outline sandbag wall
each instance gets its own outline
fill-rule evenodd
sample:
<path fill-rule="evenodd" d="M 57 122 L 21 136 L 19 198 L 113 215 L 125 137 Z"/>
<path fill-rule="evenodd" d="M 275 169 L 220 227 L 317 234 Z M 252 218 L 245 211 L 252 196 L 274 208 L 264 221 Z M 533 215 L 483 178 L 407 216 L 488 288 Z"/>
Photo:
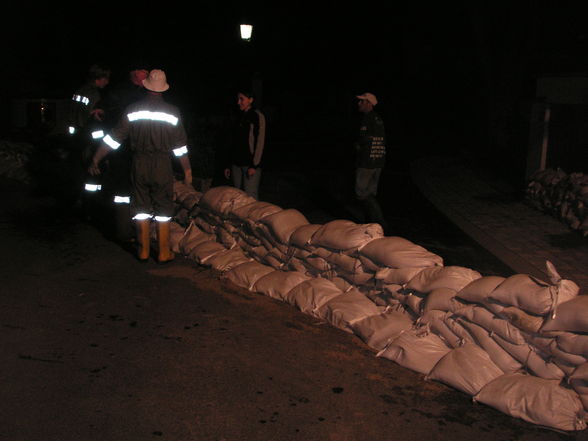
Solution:
<path fill-rule="evenodd" d="M 550 214 L 566 223 L 569 227 L 581 233 L 584 237 L 588 237 L 588 175 L 581 173 L 568 174 L 560 169 L 547 169 L 536 172 L 532 175 L 528 183 L 525 196 L 528 202 L 536 208 Z"/>
<path fill-rule="evenodd" d="M 508 277 L 486 276 L 465 267 L 445 266 L 441 257 L 401 237 L 386 237 L 378 224 L 359 224 L 346 220 L 336 220 L 323 224 L 312 224 L 298 211 L 255 200 L 234 187 L 213 187 L 203 195 L 178 183 L 176 187 L 176 201 L 179 207 L 172 233 L 173 250 L 219 272 L 221 276 L 241 287 L 278 299 L 360 338 L 382 357 L 469 394 L 474 400 L 535 424 L 566 431 L 585 430 L 588 405 L 588 296 L 579 295 L 579 288 L 574 282 L 561 278 L 554 267 L 547 261 L 550 280 L 546 282 L 521 273 Z"/>

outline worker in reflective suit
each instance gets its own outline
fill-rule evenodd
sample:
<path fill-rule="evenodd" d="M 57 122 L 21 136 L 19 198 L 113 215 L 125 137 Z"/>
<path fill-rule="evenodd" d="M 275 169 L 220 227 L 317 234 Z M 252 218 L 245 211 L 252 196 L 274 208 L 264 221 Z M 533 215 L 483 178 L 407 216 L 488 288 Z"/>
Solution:
<path fill-rule="evenodd" d="M 150 227 L 152 218 L 156 222 L 158 243 L 159 247 L 157 261 L 163 263 L 173 260 L 174 255 L 170 248 L 170 222 L 173 215 L 173 187 L 174 179 L 172 163 L 172 155 L 179 158 L 184 174 L 184 182 L 190 186 L 192 182 L 192 172 L 187 149 L 187 136 L 177 107 L 165 101 L 162 94 L 170 88 L 163 70 L 151 70 L 149 75 L 143 82 L 146 92 L 146 97 L 128 106 L 124 115 L 109 135 L 105 136 L 100 147 L 96 152 L 88 171 L 93 175 L 100 174 L 99 163 L 106 155 L 117 148 L 128 138 L 132 155 L 131 174 L 132 193 L 131 198 L 131 213 L 137 226 L 138 258 L 142 261 L 148 260 L 150 255 Z"/>
<path fill-rule="evenodd" d="M 104 111 L 99 105 L 102 98 L 101 91 L 109 84 L 111 69 L 97 65 L 92 65 L 88 72 L 86 82 L 75 91 L 71 99 L 68 120 L 68 129 L 73 141 L 73 148 L 70 154 L 71 170 L 73 181 L 66 197 L 68 203 L 74 205 L 81 202 L 85 218 L 91 218 L 98 210 L 97 206 L 101 188 L 101 181 L 94 177 L 85 175 L 88 164 L 96 148 L 96 145 L 104 135 L 103 128 Z"/>

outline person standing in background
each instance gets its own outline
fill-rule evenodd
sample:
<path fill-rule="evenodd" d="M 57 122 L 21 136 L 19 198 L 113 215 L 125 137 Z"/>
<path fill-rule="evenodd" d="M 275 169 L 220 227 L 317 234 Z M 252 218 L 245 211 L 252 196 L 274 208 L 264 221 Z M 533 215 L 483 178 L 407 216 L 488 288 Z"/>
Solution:
<path fill-rule="evenodd" d="M 385 230 L 387 226 L 382 210 L 376 197 L 381 173 L 386 161 L 386 143 L 384 122 L 380 116 L 374 109 L 378 102 L 376 96 L 370 92 L 358 96 L 358 110 L 362 115 L 357 139 L 355 143 L 356 157 L 355 196 L 363 206 L 366 216 L 366 221 L 379 223 Z"/>
<path fill-rule="evenodd" d="M 259 199 L 259 189 L 261 178 L 261 162 L 265 144 L 266 128 L 266 122 L 264 114 L 253 107 L 254 95 L 245 89 L 237 93 L 237 102 L 240 112 L 240 116 L 234 128 L 229 149 L 229 163 L 224 172 L 226 179 L 232 178 L 232 184 L 256 199 Z"/>

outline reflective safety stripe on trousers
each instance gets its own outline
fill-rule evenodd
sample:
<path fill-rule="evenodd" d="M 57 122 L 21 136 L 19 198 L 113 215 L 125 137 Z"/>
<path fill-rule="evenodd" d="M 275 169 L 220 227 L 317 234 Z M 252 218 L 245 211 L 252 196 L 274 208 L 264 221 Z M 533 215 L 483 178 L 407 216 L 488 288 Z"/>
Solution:
<path fill-rule="evenodd" d="M 75 94 L 74 94 L 72 98 L 73 101 L 80 102 L 84 104 L 85 105 L 89 105 L 90 100 L 87 97 Z"/>
<path fill-rule="evenodd" d="M 115 204 L 130 204 L 130 197 L 128 196 L 115 195 L 113 200 Z"/>
<path fill-rule="evenodd" d="M 101 185 L 97 184 L 92 184 L 86 183 L 85 186 L 85 190 L 89 192 L 96 192 L 101 191 Z"/>

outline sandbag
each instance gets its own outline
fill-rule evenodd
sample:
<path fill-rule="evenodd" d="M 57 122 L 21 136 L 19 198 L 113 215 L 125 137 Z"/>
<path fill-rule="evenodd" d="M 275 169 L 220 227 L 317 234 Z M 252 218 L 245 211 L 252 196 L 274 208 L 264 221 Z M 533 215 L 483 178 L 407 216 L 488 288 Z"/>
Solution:
<path fill-rule="evenodd" d="M 225 217 L 232 213 L 235 210 L 241 207 L 250 204 L 256 200 L 243 191 L 235 187 L 229 186 L 218 186 L 211 188 L 204 193 L 201 198 L 199 204 L 202 208 L 206 209 Z"/>
<path fill-rule="evenodd" d="M 570 332 L 563 332 L 556 337 L 558 346 L 564 351 L 570 353 L 584 356 L 588 357 L 588 335 L 584 334 L 578 334 Z"/>
<path fill-rule="evenodd" d="M 425 298 L 421 306 L 423 314 L 431 310 L 439 310 L 453 312 L 467 306 L 456 297 L 457 291 L 450 288 L 438 288 L 431 291 Z"/>
<path fill-rule="evenodd" d="M 240 248 L 236 248 L 232 249 L 228 249 L 220 252 L 212 256 L 208 259 L 207 264 L 217 271 L 223 272 L 228 271 L 237 266 L 243 263 L 251 261 L 251 258 L 247 257 L 244 253 Z"/>
<path fill-rule="evenodd" d="M 291 271 L 275 271 L 267 274 L 258 279 L 253 286 L 252 290 L 279 300 L 284 300 L 284 296 L 292 289 L 304 281 L 309 280 L 310 277 L 302 273 Z"/>
<path fill-rule="evenodd" d="M 483 304 L 486 303 L 489 294 L 507 278 L 498 276 L 484 276 L 472 281 L 460 290 L 457 293 L 457 297 L 467 302 Z"/>
<path fill-rule="evenodd" d="M 547 283 L 529 275 L 523 274 L 516 274 L 509 277 L 490 293 L 489 299 L 507 305 L 515 306 L 529 313 L 539 315 L 546 315 L 559 308 L 559 305 L 577 296 L 579 292 L 579 287 L 573 281 L 562 279 L 555 285 Z"/>
<path fill-rule="evenodd" d="M 206 241 L 198 244 L 189 252 L 188 257 L 194 260 L 201 265 L 205 265 L 209 259 L 218 253 L 226 251 L 226 248 L 221 244 L 215 241 Z"/>
<path fill-rule="evenodd" d="M 251 262 L 246 262 L 239 265 L 226 272 L 222 277 L 230 281 L 240 287 L 251 290 L 256 281 L 265 275 L 276 270 L 270 266 L 264 265 L 256 261 L 249 261 Z"/>
<path fill-rule="evenodd" d="M 237 208 L 232 211 L 232 216 L 237 218 L 244 222 L 257 222 L 262 218 L 275 213 L 282 211 L 282 208 L 274 204 L 268 202 L 260 201 L 255 201 Z"/>
<path fill-rule="evenodd" d="M 565 431 L 585 430 L 586 425 L 583 407 L 578 396 L 574 391 L 560 386 L 558 381 L 542 379 L 534 376 L 517 373 L 513 373 L 500 376 L 482 388 L 479 393 L 474 396 L 475 401 L 485 404 L 513 417 L 520 418 L 531 423 Z"/>
<path fill-rule="evenodd" d="M 343 291 L 336 286 L 333 282 L 323 278 L 312 278 L 299 284 L 293 288 L 283 296 L 284 300 L 290 304 L 295 306 L 303 312 L 309 314 L 314 314 L 315 311 L 332 298 L 343 294 Z"/>
<path fill-rule="evenodd" d="M 376 272 L 374 278 L 386 284 L 396 284 L 403 285 L 407 283 L 421 271 L 424 269 L 422 268 L 415 268 L 411 267 L 401 268 L 395 268 L 385 267 L 376 269 Z M 360 255 L 360 260 L 362 263 L 366 260 L 361 257 Z M 370 267 L 364 264 L 363 266 L 370 270 Z"/>
<path fill-rule="evenodd" d="M 565 373 L 555 364 L 545 359 L 534 346 L 526 344 L 515 345 L 495 334 L 492 334 L 491 337 L 512 356 L 516 359 L 532 373 L 538 377 L 549 380 L 561 380 L 565 377 Z"/>
<path fill-rule="evenodd" d="M 438 361 L 451 350 L 438 336 L 432 333 L 419 334 L 416 329 L 409 329 L 401 334 L 395 339 L 384 349 L 377 354 L 378 357 L 382 357 L 393 361 L 402 366 L 425 375 L 429 374 Z"/>
<path fill-rule="evenodd" d="M 375 223 L 363 224 L 358 224 L 352 221 L 339 219 L 328 222 L 321 226 L 313 235 L 310 240 L 310 244 L 316 246 L 343 251 L 358 250 L 369 242 L 374 239 L 383 237 L 384 234 L 381 225 Z"/>
<path fill-rule="evenodd" d="M 511 355 L 491 337 L 491 334 L 481 326 L 461 318 L 457 320 L 472 336 L 477 344 L 486 351 L 486 352 L 495 364 L 505 373 L 510 373 L 518 371 L 523 368 L 523 365 Z"/>
<path fill-rule="evenodd" d="M 353 333 L 350 324 L 369 316 L 375 315 L 380 313 L 381 309 L 368 299 L 366 296 L 356 289 L 351 290 L 331 299 L 314 311 L 314 315 L 327 321 L 334 326 L 347 332 Z"/>
<path fill-rule="evenodd" d="M 588 363 L 584 363 L 583 365 L 577 367 L 571 375 L 569 375 L 569 384 L 578 395 L 583 405 L 584 409 L 588 410 Z"/>
<path fill-rule="evenodd" d="M 361 319 L 350 324 L 350 329 L 370 347 L 378 351 L 384 349 L 390 342 L 396 338 L 403 332 L 411 328 L 414 322 L 411 316 L 401 309 L 387 308 L 384 312 Z"/>
<path fill-rule="evenodd" d="M 454 388 L 472 396 L 476 395 L 482 388 L 493 380 L 503 375 L 503 371 L 497 366 L 494 363 L 483 349 L 476 345 L 472 344 L 468 344 L 454 349 L 441 358 L 426 377 L 427 380 L 437 380 Z"/>
<path fill-rule="evenodd" d="M 552 362 L 557 360 L 568 366 L 579 366 L 587 362 L 587 358 L 581 355 L 566 352 L 559 347 L 555 338 L 551 343 L 551 344 L 548 348 L 548 353 L 553 357 Z"/>
<path fill-rule="evenodd" d="M 367 243 L 360 249 L 360 254 L 370 259 L 378 265 L 394 268 L 403 268 L 407 267 L 418 268 L 437 266 L 443 266 L 443 259 L 420 246 L 404 238 L 394 236 L 375 238 Z"/>
<path fill-rule="evenodd" d="M 309 223 L 305 216 L 299 211 L 295 209 L 286 209 L 264 217 L 260 219 L 260 223 L 266 225 L 273 236 L 277 241 L 283 244 L 288 244 L 290 237 L 295 230 L 304 225 L 308 225 Z"/>
<path fill-rule="evenodd" d="M 210 241 L 214 241 L 214 236 L 201 230 L 194 222 L 191 222 L 185 231 L 184 236 L 180 240 L 178 244 L 179 251 L 185 256 L 189 255 L 192 250 L 200 243 Z"/>
<path fill-rule="evenodd" d="M 541 328 L 541 332 L 552 331 L 586 332 L 588 332 L 588 295 L 580 295 L 572 299 L 563 303 L 559 304 L 555 317 L 552 316 L 548 317 L 545 323 Z"/>
<path fill-rule="evenodd" d="M 176 222 L 171 221 L 170 226 L 170 248 L 173 252 L 177 254 L 182 253 L 180 246 L 180 242 L 184 237 L 187 229 L 183 227 Z"/>
<path fill-rule="evenodd" d="M 453 313 L 457 316 L 463 317 L 483 327 L 491 333 L 496 333 L 501 337 L 514 344 L 522 344 L 526 343 L 525 337 L 521 331 L 507 320 L 497 316 L 484 307 L 479 305 L 471 304 L 458 310 Z"/>
<path fill-rule="evenodd" d="M 469 333 L 459 324 L 455 322 L 455 320 L 451 318 L 451 314 L 444 311 L 436 310 L 431 310 L 416 320 L 416 326 L 424 332 L 424 330 L 432 332 L 442 338 L 447 345 L 453 348 L 461 347 L 466 343 L 470 343 L 474 341 Z"/>
<path fill-rule="evenodd" d="M 516 327 L 526 332 L 533 333 L 539 332 L 539 331 L 545 320 L 545 316 L 539 316 L 527 313 L 519 308 L 512 306 L 508 306 L 501 309 L 498 315 L 511 323 Z"/>
<path fill-rule="evenodd" d="M 289 240 L 290 244 L 303 249 L 310 245 L 310 241 L 313 235 L 316 231 L 323 226 L 319 224 L 305 224 L 307 225 L 302 225 L 296 228 L 292 233 Z"/>
<path fill-rule="evenodd" d="M 482 277 L 479 272 L 463 267 L 455 266 L 441 267 L 435 267 L 425 268 L 409 281 L 406 287 L 407 290 L 416 291 L 423 293 L 429 293 L 434 290 L 440 288 L 449 288 L 458 291 L 471 282 Z"/>

